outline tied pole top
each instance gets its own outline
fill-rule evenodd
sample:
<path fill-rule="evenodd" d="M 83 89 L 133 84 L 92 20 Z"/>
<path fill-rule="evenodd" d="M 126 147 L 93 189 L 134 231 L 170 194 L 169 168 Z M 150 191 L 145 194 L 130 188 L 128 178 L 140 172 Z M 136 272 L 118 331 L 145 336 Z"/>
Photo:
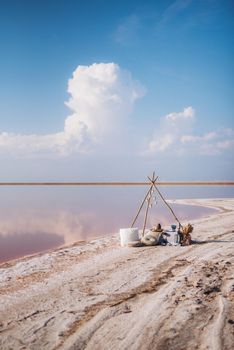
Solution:
<path fill-rule="evenodd" d="M 150 202 L 152 195 L 152 190 L 154 190 L 155 189 L 162 200 L 172 214 L 179 225 L 179 227 L 183 227 L 182 226 L 179 220 L 171 207 L 167 202 L 157 187 L 157 183 L 158 175 L 156 178 L 155 173 L 154 171 L 152 177 L 149 177 L 148 175 L 149 183 L 148 185 L 150 186 L 141 204 L 133 221 L 131 225 L 131 227 L 133 227 L 145 203 L 146 205 L 146 210 L 144 219 L 143 230 L 143 237 L 144 235 L 145 229 L 147 224 L 148 214 L 148 213 Z"/>

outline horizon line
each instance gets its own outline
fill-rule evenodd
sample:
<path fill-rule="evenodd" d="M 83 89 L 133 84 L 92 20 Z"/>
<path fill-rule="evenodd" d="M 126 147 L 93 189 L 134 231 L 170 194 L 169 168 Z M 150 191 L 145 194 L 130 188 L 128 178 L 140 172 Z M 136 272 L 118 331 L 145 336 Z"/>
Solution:
<path fill-rule="evenodd" d="M 148 182 L 50 182 L 0 182 L 0 186 L 146 186 L 146 185 L 150 186 L 152 182 L 146 181 Z M 234 186 L 234 181 L 157 181 L 154 183 L 158 186 Z"/>

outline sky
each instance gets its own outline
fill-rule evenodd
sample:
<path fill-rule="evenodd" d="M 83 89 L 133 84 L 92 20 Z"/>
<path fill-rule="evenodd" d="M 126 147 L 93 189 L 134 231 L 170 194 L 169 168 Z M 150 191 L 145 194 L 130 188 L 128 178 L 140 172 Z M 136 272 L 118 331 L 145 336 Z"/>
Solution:
<path fill-rule="evenodd" d="M 0 181 L 84 181 L 143 180 L 155 170 L 161 180 L 233 180 L 234 129 L 233 120 L 234 103 L 233 84 L 233 1 L 209 0 L 120 1 L 104 0 L 83 1 L 75 0 L 0 0 L 0 162 L 1 166 Z"/>
<path fill-rule="evenodd" d="M 234 105 L 233 76 L 233 17 L 234 9 L 233 1 L 223 0 L 117 0 L 0 0 L 0 181 L 144 181 L 154 170 L 161 180 L 234 180 L 234 132 L 233 117 Z M 118 231 L 119 227 L 127 227 L 145 195 L 145 188 L 100 187 L 96 188 L 76 187 L 32 187 L 2 187 L 0 193 L 0 259 L 7 252 L 12 252 L 11 257 L 26 254 L 83 239 Z M 234 197 L 234 187 L 161 187 L 166 198 Z M 149 215 L 150 225 L 172 221 L 165 209 L 159 199 Z M 195 219 L 196 209 L 187 207 L 186 212 L 190 219 Z M 176 206 L 175 211 L 180 220 L 185 219 L 183 209 Z M 136 224 L 141 228 L 143 220 L 142 216 Z"/>

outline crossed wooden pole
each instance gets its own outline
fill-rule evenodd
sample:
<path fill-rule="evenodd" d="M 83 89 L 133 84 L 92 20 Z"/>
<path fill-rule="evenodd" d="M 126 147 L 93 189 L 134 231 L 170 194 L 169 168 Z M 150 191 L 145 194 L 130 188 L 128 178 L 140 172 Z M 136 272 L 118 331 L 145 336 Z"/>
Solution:
<path fill-rule="evenodd" d="M 183 226 L 181 224 L 180 222 L 170 205 L 167 203 L 162 194 L 157 187 L 156 184 L 158 177 L 159 176 L 155 177 L 155 172 L 153 172 L 153 174 L 152 178 L 148 177 L 148 178 L 150 182 L 150 187 L 147 192 L 141 204 L 133 221 L 131 225 L 131 227 L 133 227 L 145 203 L 147 202 L 145 214 L 144 219 L 142 236 L 144 236 L 146 226 L 147 222 L 149 208 L 152 195 L 153 191 L 153 189 L 155 189 L 162 200 L 168 208 L 178 223 L 179 224 L 179 228 Z"/>

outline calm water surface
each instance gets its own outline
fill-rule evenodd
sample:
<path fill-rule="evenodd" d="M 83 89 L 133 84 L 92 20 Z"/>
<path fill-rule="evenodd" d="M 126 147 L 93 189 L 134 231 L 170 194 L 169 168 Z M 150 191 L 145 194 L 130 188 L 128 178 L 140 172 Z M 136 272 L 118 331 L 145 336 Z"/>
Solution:
<path fill-rule="evenodd" d="M 87 240 L 117 232 L 124 227 L 129 227 L 145 194 L 145 188 L 130 189 L 116 188 L 98 188 L 92 189 L 88 188 L 20 188 L 7 188 L 1 189 L 0 206 L 0 263 L 26 255 L 36 253 L 81 240 Z M 174 218 L 157 195 L 149 214 L 148 226 L 151 227 L 159 222 L 164 226 L 174 223 Z M 213 209 L 196 206 L 191 206 L 171 204 L 180 221 L 191 220 L 217 212 Z M 144 209 L 135 226 L 141 228 L 143 227 Z"/>

